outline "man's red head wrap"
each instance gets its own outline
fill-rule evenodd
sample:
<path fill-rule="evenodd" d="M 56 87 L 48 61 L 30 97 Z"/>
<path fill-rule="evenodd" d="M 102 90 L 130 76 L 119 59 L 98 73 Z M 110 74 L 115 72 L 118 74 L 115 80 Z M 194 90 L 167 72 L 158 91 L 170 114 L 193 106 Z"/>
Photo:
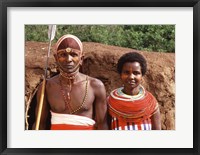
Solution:
<path fill-rule="evenodd" d="M 81 51 L 82 54 L 83 50 L 83 46 L 82 43 L 79 38 L 73 35 L 69 34 L 63 36 L 57 41 L 56 46 L 55 52 L 57 52 L 59 50 L 68 48 L 77 49 Z"/>

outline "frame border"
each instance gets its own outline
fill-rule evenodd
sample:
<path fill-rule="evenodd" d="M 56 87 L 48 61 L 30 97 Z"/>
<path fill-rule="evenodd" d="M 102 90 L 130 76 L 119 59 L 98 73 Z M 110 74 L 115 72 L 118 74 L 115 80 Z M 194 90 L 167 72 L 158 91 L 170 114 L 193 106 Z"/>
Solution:
<path fill-rule="evenodd" d="M 191 155 L 193 154 L 198 155 L 200 152 L 200 136 L 199 132 L 200 128 L 200 114 L 198 113 L 199 107 L 199 92 L 200 84 L 198 80 L 200 76 L 199 68 L 200 64 L 200 53 L 199 55 L 200 49 L 200 0 L 139 0 L 120 0 L 116 1 L 108 0 L 95 0 L 97 1 L 89 0 L 28 0 L 0 0 L 0 23 L 2 23 L 0 26 L 0 75 L 0 80 L 1 84 L 0 91 L 0 131 L 0 154 L 13 154 L 11 155 L 19 154 L 25 154 L 29 153 L 30 155 L 35 154 L 42 154 L 46 153 L 55 154 L 71 154 L 75 155 L 84 154 L 138 154 L 142 155 L 153 154 L 164 154 L 162 155 L 174 154 Z M 193 148 L 182 148 L 156 148 L 149 149 L 131 148 L 126 149 L 120 148 L 121 149 L 103 148 L 73 148 L 66 149 L 50 148 L 38 148 L 34 149 L 30 148 L 7 148 L 7 8 L 10 7 L 193 7 L 193 104 L 193 125 L 194 123 L 193 132 Z"/>

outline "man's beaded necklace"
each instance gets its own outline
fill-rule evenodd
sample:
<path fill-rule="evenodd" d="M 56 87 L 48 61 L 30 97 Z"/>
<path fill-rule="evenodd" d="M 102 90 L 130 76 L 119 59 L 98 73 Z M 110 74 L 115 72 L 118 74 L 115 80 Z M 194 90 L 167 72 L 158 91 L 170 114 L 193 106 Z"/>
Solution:
<path fill-rule="evenodd" d="M 71 97 L 72 85 L 76 76 L 78 75 L 78 72 L 75 72 L 77 73 L 70 76 L 66 76 L 65 74 L 62 73 L 64 72 L 60 72 L 59 78 L 60 86 L 61 93 L 64 99 L 65 105 L 65 111 L 68 107 L 70 114 L 73 114 L 78 111 L 84 106 L 88 93 L 88 76 L 86 76 L 86 81 L 85 94 L 83 100 L 81 104 L 78 108 L 74 109 L 72 108 L 71 103 Z M 63 85 L 61 80 L 61 76 L 67 79 L 68 79 L 68 84 L 69 82 L 68 88 L 69 86 L 69 91 L 67 93 L 67 97 L 65 94 L 65 90 L 64 92 Z"/>

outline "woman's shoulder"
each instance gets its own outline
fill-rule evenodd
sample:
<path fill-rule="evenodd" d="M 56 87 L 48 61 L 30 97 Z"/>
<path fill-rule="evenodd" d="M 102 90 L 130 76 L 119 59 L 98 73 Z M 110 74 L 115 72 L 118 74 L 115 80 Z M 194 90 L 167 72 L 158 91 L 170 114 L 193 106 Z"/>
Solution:
<path fill-rule="evenodd" d="M 152 94 L 153 93 L 148 90 L 145 90 L 146 96 L 149 96 L 153 99 L 151 100 L 156 100 L 157 101 L 156 97 Z"/>

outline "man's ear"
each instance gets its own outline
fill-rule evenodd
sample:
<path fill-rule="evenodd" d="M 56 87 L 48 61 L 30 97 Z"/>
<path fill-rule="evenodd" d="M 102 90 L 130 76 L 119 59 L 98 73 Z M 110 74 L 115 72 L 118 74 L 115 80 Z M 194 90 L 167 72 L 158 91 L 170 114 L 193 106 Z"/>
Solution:
<path fill-rule="evenodd" d="M 82 55 L 81 58 L 80 65 L 84 64 L 83 63 L 83 62 L 85 55 Z"/>

